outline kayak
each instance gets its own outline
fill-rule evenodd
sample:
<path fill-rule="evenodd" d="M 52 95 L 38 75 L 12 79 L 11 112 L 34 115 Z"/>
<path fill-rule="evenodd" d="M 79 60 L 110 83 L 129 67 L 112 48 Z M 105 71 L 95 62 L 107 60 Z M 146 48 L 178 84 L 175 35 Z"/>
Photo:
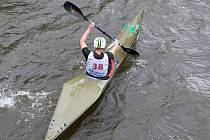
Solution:
<path fill-rule="evenodd" d="M 102 94 L 103 92 L 106 88 L 121 64 L 127 53 L 123 51 L 121 47 L 118 47 L 117 51 L 112 55 L 114 55 L 115 63 L 115 70 L 112 76 L 107 80 L 102 80 L 93 78 L 88 76 L 84 73 L 66 82 L 63 86 L 62 92 L 61 93 L 50 124 L 47 133 L 45 137 L 45 140 L 54 140 L 64 133 L 64 131 L 68 129 L 85 111 L 93 105 Z M 123 25 L 122 29 L 117 38 L 119 40 L 120 44 L 127 48 L 131 48 L 138 38 L 140 32 L 142 28 L 142 24 L 141 24 L 143 17 L 144 12 L 143 10 L 138 13 L 138 14 L 132 21 L 124 25 Z M 110 49 L 114 46 L 114 42 L 107 47 L 106 51 L 110 51 Z"/>

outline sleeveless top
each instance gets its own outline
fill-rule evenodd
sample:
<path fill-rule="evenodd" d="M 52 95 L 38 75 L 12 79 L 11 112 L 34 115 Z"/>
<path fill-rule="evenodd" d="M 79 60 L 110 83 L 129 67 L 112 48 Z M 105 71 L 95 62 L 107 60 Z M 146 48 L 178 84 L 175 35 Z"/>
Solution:
<path fill-rule="evenodd" d="M 86 66 L 86 72 L 90 75 L 94 77 L 102 78 L 107 76 L 109 64 L 109 59 L 107 54 L 105 53 L 104 52 L 104 57 L 101 59 L 97 59 L 94 57 L 94 53 L 93 52 L 89 52 L 91 53 L 88 56 Z"/>

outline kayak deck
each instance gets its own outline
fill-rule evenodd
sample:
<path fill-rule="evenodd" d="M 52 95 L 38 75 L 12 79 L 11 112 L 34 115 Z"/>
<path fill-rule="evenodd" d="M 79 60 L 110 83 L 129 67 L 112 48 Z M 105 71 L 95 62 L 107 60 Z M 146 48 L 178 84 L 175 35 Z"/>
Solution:
<path fill-rule="evenodd" d="M 105 90 L 106 86 L 110 81 L 112 78 L 114 74 L 107 80 L 101 80 L 89 77 L 84 73 L 72 79 L 64 84 L 61 94 L 54 113 L 50 124 L 46 135 L 45 140 L 54 140 L 60 135 L 80 117 L 89 107 L 93 105 L 103 92 Z M 132 20 L 131 24 L 136 26 L 135 27 L 135 32 L 131 32 L 130 28 L 122 30 L 117 38 L 121 44 L 125 47 L 130 48 L 136 40 L 140 31 L 140 26 L 143 16 L 143 11 L 142 11 Z M 115 54 L 114 53 L 114 57 L 116 64 L 115 73 L 116 71 L 126 55 L 126 53 L 119 47 Z M 114 45 L 115 44 L 111 44 L 107 49 L 111 49 Z"/>
<path fill-rule="evenodd" d="M 53 116 L 49 128 L 49 130 L 51 130 L 48 138 L 50 138 L 50 135 L 53 136 L 57 133 L 58 134 L 59 134 L 69 126 L 78 118 L 83 114 L 84 110 L 86 110 L 99 98 L 100 94 L 97 94 L 103 91 L 103 87 L 106 82 L 97 82 L 98 80 L 90 78 L 84 74 L 83 74 L 78 77 L 75 78 L 70 81 L 66 82 L 63 87 L 62 93 L 67 93 L 65 94 L 61 94 L 59 101 L 63 101 L 58 103 L 56 107 L 56 111 Z M 74 111 L 71 111 L 71 108 L 74 108 Z M 65 106 L 69 106 L 66 109 Z M 58 116 L 63 116 L 61 117 L 56 117 Z"/>

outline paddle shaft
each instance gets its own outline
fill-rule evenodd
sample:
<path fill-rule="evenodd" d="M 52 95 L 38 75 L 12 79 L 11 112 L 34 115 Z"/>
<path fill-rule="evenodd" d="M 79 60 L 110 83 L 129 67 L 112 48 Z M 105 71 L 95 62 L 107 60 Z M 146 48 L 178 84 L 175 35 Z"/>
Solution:
<path fill-rule="evenodd" d="M 94 27 L 100 31 L 112 40 L 115 41 L 115 39 L 109 35 L 97 26 L 95 24 Z M 87 22 L 91 23 L 90 19 L 89 21 L 85 16 L 84 18 Z"/>

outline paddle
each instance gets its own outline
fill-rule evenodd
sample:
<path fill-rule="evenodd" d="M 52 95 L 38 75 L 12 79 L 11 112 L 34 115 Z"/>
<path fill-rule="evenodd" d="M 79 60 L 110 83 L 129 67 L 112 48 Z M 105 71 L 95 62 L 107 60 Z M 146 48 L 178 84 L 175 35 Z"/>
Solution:
<path fill-rule="evenodd" d="M 90 23 L 92 22 L 85 16 L 84 15 L 80 9 L 80 8 L 75 5 L 72 3 L 68 1 L 67 0 L 64 4 L 64 6 L 65 10 L 66 10 L 75 15 L 76 13 L 76 16 L 80 16 L 85 20 Z M 119 44 L 119 45 L 123 50 L 123 51 L 128 53 L 132 55 L 138 55 L 140 54 L 136 51 L 130 48 L 126 48 L 123 46 Z M 100 31 L 112 40 L 114 41 L 116 40 L 104 31 L 95 25 L 94 27 Z"/>

